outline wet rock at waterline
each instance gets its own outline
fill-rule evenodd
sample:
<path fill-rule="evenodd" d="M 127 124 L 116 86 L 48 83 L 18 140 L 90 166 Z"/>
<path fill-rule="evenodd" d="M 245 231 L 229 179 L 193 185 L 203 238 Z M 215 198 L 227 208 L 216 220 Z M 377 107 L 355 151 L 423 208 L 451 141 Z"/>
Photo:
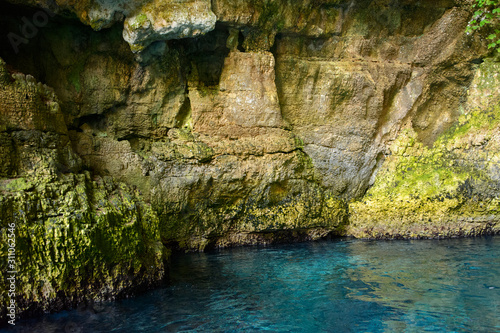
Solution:
<path fill-rule="evenodd" d="M 171 250 L 201 250 L 212 247 L 309 240 L 340 234 L 371 238 L 424 238 L 464 236 L 498 232 L 498 170 L 497 166 L 498 66 L 479 36 L 464 33 L 472 13 L 469 1 L 405 1 L 400 5 L 393 2 L 353 1 L 246 2 L 234 1 L 12 1 L 1 3 L 0 32 L 0 207 L 2 254 L 7 253 L 7 224 L 16 223 L 19 265 L 19 312 L 58 309 L 86 300 L 119 297 L 160 283 L 165 274 L 164 264 Z M 9 36 L 18 35 L 15 49 Z M 43 10 L 48 20 L 37 20 Z"/>

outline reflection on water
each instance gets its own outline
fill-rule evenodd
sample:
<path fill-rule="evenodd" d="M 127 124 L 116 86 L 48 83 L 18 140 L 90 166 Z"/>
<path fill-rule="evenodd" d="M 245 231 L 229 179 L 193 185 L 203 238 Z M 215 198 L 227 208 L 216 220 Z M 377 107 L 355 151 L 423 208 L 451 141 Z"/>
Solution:
<path fill-rule="evenodd" d="M 365 301 L 373 301 L 397 309 L 400 315 L 385 321 L 386 328 L 398 331 L 413 331 L 419 328 L 426 328 L 438 331 L 477 331 L 491 332 L 500 330 L 500 242 L 498 238 L 448 240 L 438 241 L 415 241 L 403 242 L 404 246 L 394 242 L 373 243 L 369 242 L 353 242 L 350 246 L 351 255 L 349 261 L 352 266 L 348 271 L 349 278 L 353 281 L 361 281 L 367 285 L 370 291 L 361 293 L 356 290 L 351 290 L 347 297 Z"/>
<path fill-rule="evenodd" d="M 430 241 L 368 241 L 350 240 L 260 248 L 251 248 L 228 250 L 210 254 L 195 254 L 183 256 L 172 263 L 171 286 L 133 299 L 52 315 L 17 326 L 17 332 L 252 332 L 259 331 L 282 332 L 418 332 L 425 331 L 448 332 L 500 332 L 500 237 L 483 238 Z"/>

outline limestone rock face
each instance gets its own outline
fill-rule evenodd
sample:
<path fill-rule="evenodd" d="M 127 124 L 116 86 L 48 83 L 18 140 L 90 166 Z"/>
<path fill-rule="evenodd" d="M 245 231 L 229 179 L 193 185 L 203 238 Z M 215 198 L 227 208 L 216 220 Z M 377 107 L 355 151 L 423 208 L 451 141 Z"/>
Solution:
<path fill-rule="evenodd" d="M 169 250 L 201 250 L 213 247 L 318 239 L 330 235 L 354 235 L 358 237 L 435 237 L 498 232 L 498 180 L 497 155 L 498 63 L 491 59 L 481 37 L 464 34 L 472 13 L 469 0 L 378 1 L 308 0 L 294 1 L 158 0 L 11 1 L 0 14 L 0 36 L 22 32 L 24 10 L 27 18 L 42 7 L 58 13 L 14 50 L 4 38 L 0 44 L 0 123 L 0 218 L 20 224 L 24 236 L 18 236 L 33 256 L 26 256 L 27 270 L 45 269 L 25 282 L 24 309 L 36 302 L 39 309 L 56 309 L 86 298 L 78 290 L 85 290 L 94 299 L 111 298 L 136 286 L 148 287 L 160 282 Z M 37 234 L 34 251 L 24 237 L 31 233 Z M 105 262 L 91 279 L 88 272 L 96 262 Z M 77 270 L 76 278 L 63 273 Z M 76 243 L 82 252 L 73 252 Z"/>
<path fill-rule="evenodd" d="M 155 0 L 147 3 L 143 6 L 136 9 L 132 15 L 128 16 L 125 20 L 123 36 L 126 41 L 130 44 L 133 51 L 138 52 L 142 50 L 152 42 L 159 40 L 178 39 L 197 36 L 211 31 L 215 28 L 216 16 L 211 10 L 209 0 L 199 0 L 183 1 L 175 0 L 169 1 L 159 0 Z"/>
<path fill-rule="evenodd" d="M 383 156 L 387 142 L 393 139 L 404 122 L 411 121 L 424 142 L 430 143 L 456 120 L 459 100 L 449 98 L 462 94 L 472 71 L 467 62 L 477 56 L 472 52 L 464 53 L 465 43 L 463 31 L 467 23 L 468 13 L 466 9 L 456 8 L 451 9 L 421 6 L 380 13 L 375 4 L 371 3 L 359 8 L 359 12 L 343 18 L 341 24 L 344 33 L 339 36 L 315 39 L 287 36 L 277 40 L 277 83 L 283 118 L 290 123 L 304 142 L 304 150 L 312 159 L 322 183 L 339 195 L 354 199 L 364 193 L 377 166 L 377 161 Z M 460 64 L 449 68 L 442 68 L 454 58 Z M 403 22 L 420 22 L 423 26 L 405 26 Z M 442 12 L 442 16 L 433 21 L 432 11 Z M 360 15 L 372 18 L 368 20 L 360 20 Z M 456 80 L 446 79 L 451 76 L 460 78 Z M 379 18 L 382 14 L 388 17 L 383 20 Z"/>
<path fill-rule="evenodd" d="M 72 150 L 64 118 L 53 89 L 36 81 L 33 76 L 16 73 L 12 75 L 8 75 L 4 62 L 0 59 L 0 66 L 2 70 L 2 84 L 0 91 L 2 97 L 0 101 L 0 136 L 3 144 L 0 150 L 0 157 L 2 161 L 0 177 L 4 177 L 48 175 L 54 175 L 57 171 L 59 165 L 64 165 L 68 169 L 74 171 L 78 169 L 81 163 L 80 159 Z"/>
<path fill-rule="evenodd" d="M 101 177 L 82 170 L 82 160 L 73 149 L 63 114 L 53 90 L 35 80 L 33 76 L 17 73 L 9 74 L 4 62 L 0 59 L 0 120 L 2 125 L 0 132 L 0 224 L 1 280 L 7 281 L 6 271 L 17 271 L 15 300 L 18 313 L 28 312 L 34 314 L 51 310 L 59 310 L 63 306 L 72 306 L 89 299 L 99 300 L 112 299 L 122 293 L 127 293 L 157 285 L 164 276 L 164 261 L 169 253 L 160 242 L 157 216 L 131 187 L 114 181 L 109 177 Z M 7 228 L 15 235 L 15 268 L 7 268 L 8 238 Z M 1 303 L 6 304 L 10 302 L 4 282 L 2 282 Z M 0 309 L 0 320 L 6 320 L 6 306 Z"/>
<path fill-rule="evenodd" d="M 219 91 L 214 95 L 206 95 L 194 85 L 189 94 L 192 109 L 193 125 L 196 130 L 202 132 L 228 126 L 250 128 L 260 127 L 279 128 L 284 126 L 281 113 L 275 82 L 274 58 L 271 53 L 245 53 L 236 51 L 229 54 L 225 59 L 219 83 Z"/>
<path fill-rule="evenodd" d="M 480 235 L 486 233 L 498 233 L 500 229 L 498 221 L 499 208 L 498 191 L 500 187 L 498 162 L 500 158 L 499 126 L 498 122 L 500 109 L 497 91 L 493 92 L 492 87 L 500 84 L 498 73 L 500 67 L 499 63 L 489 60 L 481 64 L 476 72 L 465 102 L 463 112 L 456 124 L 437 139 L 430 148 L 423 145 L 414 130 L 407 128 L 400 132 L 397 139 L 390 148 L 391 154 L 384 162 L 373 186 L 364 198 L 350 205 L 352 215 L 348 233 L 357 237 L 374 238 L 396 237 L 401 238 L 426 238 Z"/>
<path fill-rule="evenodd" d="M 218 29 L 205 36 L 172 43 L 148 61 L 137 63 L 116 28 L 97 33 L 70 25 L 64 28 L 48 26 L 43 32 L 43 40 L 51 43 L 30 44 L 25 47 L 46 51 L 44 65 L 54 70 L 44 73 L 35 65 L 39 60 L 8 58 L 16 66 L 24 66 L 46 79 L 60 97 L 72 149 L 81 160 L 82 166 L 98 175 L 112 176 L 115 180 L 137 187 L 152 206 L 162 223 L 162 238 L 168 246 L 199 250 L 207 246 L 224 246 L 274 240 L 271 233 L 282 230 L 290 232 L 288 238 L 315 239 L 341 228 L 346 221 L 347 207 L 344 200 L 335 197 L 315 180 L 309 157 L 302 151 L 303 143 L 289 128 L 282 118 L 275 80 L 275 62 L 273 53 L 229 51 L 226 47 L 228 29 Z M 73 43 L 55 43 L 61 37 L 71 39 Z M 269 234 L 263 240 L 258 233 Z M 72 61 L 81 65 L 71 66 Z"/>

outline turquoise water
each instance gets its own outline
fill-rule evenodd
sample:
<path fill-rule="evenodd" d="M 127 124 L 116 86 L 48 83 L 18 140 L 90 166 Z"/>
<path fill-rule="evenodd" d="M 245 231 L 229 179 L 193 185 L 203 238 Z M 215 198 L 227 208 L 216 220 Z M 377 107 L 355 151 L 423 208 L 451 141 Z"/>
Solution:
<path fill-rule="evenodd" d="M 210 253 L 183 255 L 172 262 L 170 286 L 135 298 L 85 309 L 64 312 L 24 323 L 22 327 L 17 327 L 18 332 L 342 332 L 500 332 L 500 236 L 468 239 L 403 241 L 373 241 L 345 240 L 256 248 L 243 248 Z"/>

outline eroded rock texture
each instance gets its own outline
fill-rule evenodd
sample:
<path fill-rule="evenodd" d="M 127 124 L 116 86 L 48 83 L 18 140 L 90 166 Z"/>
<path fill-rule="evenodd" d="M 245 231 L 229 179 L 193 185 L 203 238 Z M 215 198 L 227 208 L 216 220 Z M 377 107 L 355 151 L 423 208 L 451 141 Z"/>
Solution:
<path fill-rule="evenodd" d="M 478 36 L 466 36 L 465 27 L 472 14 L 469 1 L 373 1 L 313 0 L 291 1 L 168 0 L 119 1 L 103 0 L 74 1 L 13 1 L 2 3 L 0 65 L 0 214 L 3 238 L 8 223 L 17 222 L 24 269 L 19 309 L 56 309 L 88 299 L 105 299 L 159 282 L 164 274 L 164 261 L 171 249 L 200 250 L 211 247 L 318 239 L 331 234 L 365 237 L 425 237 L 481 234 L 498 230 L 496 122 L 486 120 L 497 118 L 497 65 L 492 59 L 480 65 L 488 53 Z M 58 14 L 35 26 L 37 32 L 24 39 L 22 27 L 42 9 Z M 12 33 L 23 38 L 12 48 Z"/>
<path fill-rule="evenodd" d="M 399 133 L 397 138 L 389 149 L 390 154 L 381 167 L 374 185 L 362 199 L 351 204 L 351 221 L 348 233 L 357 237 L 382 238 L 386 237 L 409 238 L 422 238 L 468 236 L 500 232 L 500 225 L 498 219 L 500 205 L 498 195 L 500 187 L 498 170 L 499 150 L 498 122 L 500 109 L 498 104 L 499 64 L 488 59 L 479 68 L 467 94 L 467 102 L 463 104 L 464 112 L 454 126 L 439 136 L 432 146 L 425 146 L 419 139 L 414 129 L 406 128 Z"/>
<path fill-rule="evenodd" d="M 89 299 L 100 300 L 108 299 L 159 284 L 164 275 L 164 262 L 169 252 L 160 242 L 159 225 L 157 216 L 134 189 L 114 181 L 108 176 L 99 176 L 82 170 L 82 160 L 74 151 L 58 101 L 52 89 L 36 81 L 33 76 L 18 73 L 8 74 L 4 62 L 0 60 L 0 124 L 0 157 L 3 165 L 0 171 L 0 198 L 1 248 L 0 277 L 2 284 L 0 317 L 5 321 L 7 308 L 11 301 L 7 287 L 7 277 L 12 277 L 12 271 L 16 271 L 15 291 L 18 313 L 36 313 L 72 305 Z M 13 239 L 15 252 L 9 251 Z"/>

